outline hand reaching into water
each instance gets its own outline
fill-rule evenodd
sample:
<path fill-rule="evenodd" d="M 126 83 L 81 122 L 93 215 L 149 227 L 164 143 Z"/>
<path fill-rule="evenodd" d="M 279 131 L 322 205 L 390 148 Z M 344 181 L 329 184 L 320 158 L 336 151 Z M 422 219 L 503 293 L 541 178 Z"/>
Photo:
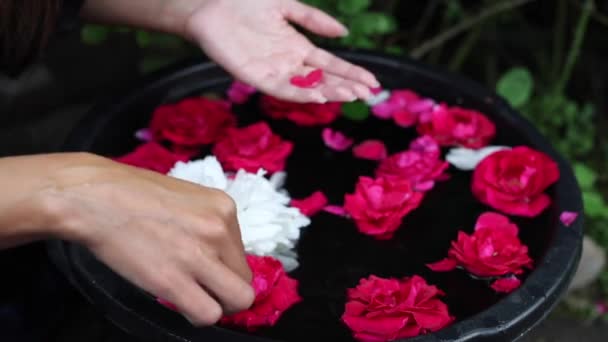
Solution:
<path fill-rule="evenodd" d="M 153 295 L 171 301 L 194 325 L 207 325 L 215 323 L 224 314 L 234 313 L 248 308 L 255 299 L 250 283 L 252 274 L 246 262 L 237 220 L 234 202 L 225 193 L 149 171 L 128 166 L 88 154 L 59 154 L 0 159 L 0 184 L 7 193 L 0 201 L 0 248 L 51 236 L 81 243 L 116 272 Z"/>
<path fill-rule="evenodd" d="M 291 26 L 290 22 L 297 24 L 317 34 L 328 37 L 339 37 L 347 34 L 347 29 L 337 21 L 321 11 L 294 0 L 205 0 L 197 1 L 187 0 L 181 2 L 190 3 L 190 12 L 185 23 L 185 34 L 200 45 L 208 55 L 236 77 L 262 91 L 283 99 L 300 102 L 351 101 L 357 98 L 364 99 L 371 95 L 369 88 L 379 87 L 378 82 L 372 74 L 362 68 L 351 64 L 314 45 L 303 35 Z M 317 68 L 322 69 L 325 74 L 324 80 L 319 87 L 311 89 L 297 88 L 290 84 L 290 77 L 297 75 L 303 75 Z"/>

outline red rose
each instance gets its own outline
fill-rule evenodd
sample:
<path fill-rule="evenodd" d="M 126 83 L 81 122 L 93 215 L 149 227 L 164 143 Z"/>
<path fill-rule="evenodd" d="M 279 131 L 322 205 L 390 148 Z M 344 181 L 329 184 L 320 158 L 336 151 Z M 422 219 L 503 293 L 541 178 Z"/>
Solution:
<path fill-rule="evenodd" d="M 449 146 L 456 145 L 476 149 L 486 146 L 495 135 L 496 130 L 494 124 L 483 114 L 479 112 L 458 107 L 449 107 L 442 105 L 437 108 L 426 118 L 418 125 L 418 132 L 423 135 L 431 135 L 441 146 Z"/>
<path fill-rule="evenodd" d="M 171 152 L 156 142 L 149 142 L 139 146 L 132 152 L 121 157 L 115 158 L 115 161 L 126 164 L 154 171 L 165 174 L 170 171 L 173 166 L 179 161 L 185 162 L 189 160 L 189 156 Z"/>
<path fill-rule="evenodd" d="M 368 177 L 360 177 L 354 194 L 349 194 L 345 195 L 344 209 L 354 220 L 360 232 L 374 237 L 380 240 L 390 239 L 401 224 L 403 218 L 410 212 L 418 207 L 423 197 L 422 193 L 414 191 L 409 181 L 405 180 L 398 180 L 394 181 L 384 178 L 373 179 Z"/>
<path fill-rule="evenodd" d="M 203 98 L 187 98 L 175 104 L 168 104 L 159 106 L 154 112 L 150 125 L 150 129 L 155 140 L 169 141 L 181 149 L 189 149 L 196 148 L 202 145 L 211 144 L 223 136 L 228 128 L 236 124 L 236 119 L 230 111 L 230 105 L 228 102 Z"/>
<path fill-rule="evenodd" d="M 521 285 L 521 281 L 516 277 L 514 276 L 511 276 L 507 277 L 501 278 L 495 281 L 491 284 L 491 288 L 495 291 L 501 293 L 510 293 L 516 289 Z"/>
<path fill-rule="evenodd" d="M 448 163 L 440 159 L 440 152 L 438 144 L 429 136 L 424 136 L 415 140 L 411 145 L 409 150 L 392 155 L 382 161 L 376 171 L 376 176 L 388 178 L 392 180 L 399 179 L 409 180 L 417 191 L 427 191 L 432 189 L 436 180 L 446 177 L 445 170 L 449 167 Z"/>
<path fill-rule="evenodd" d="M 366 279 L 361 279 L 358 286 L 348 290 L 347 296 L 348 298 L 342 320 L 352 331 L 355 339 L 364 342 L 389 341 L 402 338 L 412 337 L 440 330 L 453 322 L 454 318 L 450 316 L 447 305 L 437 298 L 445 294 L 436 287 L 428 285 L 424 279 L 415 275 L 401 280 L 380 278 L 373 275 Z"/>
<path fill-rule="evenodd" d="M 261 100 L 261 107 L 265 114 L 275 119 L 287 119 L 301 126 L 307 126 L 326 125 L 334 121 L 340 115 L 341 107 L 341 103 L 327 103 L 323 104 L 309 103 L 296 103 L 284 101 L 270 96 L 263 96 Z"/>
<path fill-rule="evenodd" d="M 293 147 L 292 143 L 281 139 L 281 137 L 273 133 L 268 125 L 264 122 L 260 122 L 243 128 L 229 128 L 226 135 L 214 146 L 213 153 L 221 163 L 225 170 L 232 171 L 243 169 L 249 172 L 256 172 L 261 168 L 273 173 L 284 169 L 287 157 L 291 154 Z"/>
<path fill-rule="evenodd" d="M 287 275 L 279 261 L 271 257 L 263 256 L 247 255 L 247 261 L 253 273 L 252 281 L 252 285 L 256 295 L 255 301 L 250 309 L 230 316 L 223 317 L 220 322 L 222 324 L 236 326 L 244 328 L 250 331 L 254 331 L 261 327 L 274 326 L 284 312 L 295 304 L 301 301 L 301 297 L 297 293 L 298 282 Z"/>
<path fill-rule="evenodd" d="M 472 183 L 472 190 L 477 199 L 483 203 L 508 214 L 529 217 L 537 216 L 551 204 L 551 198 L 543 192 L 559 179 L 559 169 L 556 163 L 545 154 L 527 147 L 523 146 L 496 152 L 483 159 L 474 171 Z"/>
<path fill-rule="evenodd" d="M 447 258 L 439 262 L 426 265 L 431 269 L 438 272 L 449 271 L 458 266 L 463 268 L 473 275 L 481 277 L 493 277 L 513 274 L 517 275 L 523 273 L 523 268 L 532 268 L 532 260 L 529 256 L 527 246 L 523 245 L 518 237 L 518 227 L 506 217 L 500 214 L 487 212 L 479 216 L 473 235 L 468 235 L 462 231 L 458 233 L 458 239 L 452 242 Z"/>

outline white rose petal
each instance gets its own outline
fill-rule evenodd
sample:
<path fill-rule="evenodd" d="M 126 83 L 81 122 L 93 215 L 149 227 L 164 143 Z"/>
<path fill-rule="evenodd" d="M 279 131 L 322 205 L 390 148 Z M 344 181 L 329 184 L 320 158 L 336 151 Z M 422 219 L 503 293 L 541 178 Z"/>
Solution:
<path fill-rule="evenodd" d="M 473 149 L 458 147 L 460 148 L 454 148 L 449 151 L 446 156 L 446 160 L 457 168 L 464 171 L 470 171 L 475 169 L 480 162 L 488 156 L 496 152 L 503 150 L 510 149 L 510 147 L 504 146 L 488 146 L 477 150 Z"/>
<path fill-rule="evenodd" d="M 269 179 L 265 178 L 266 171 L 260 170 L 256 173 L 249 173 L 240 169 L 231 180 L 226 176 L 220 164 L 215 157 L 209 156 L 204 159 L 185 163 L 179 161 L 169 173 L 170 176 L 189 181 L 198 184 L 223 190 L 235 201 L 237 209 L 237 215 L 246 252 L 251 254 L 276 257 L 288 272 L 298 267 L 297 255 L 293 249 L 300 236 L 300 229 L 310 225 L 310 219 L 302 214 L 298 209 L 289 206 L 291 199 L 283 187 L 287 175 L 282 172 L 276 173 Z"/>
<path fill-rule="evenodd" d="M 368 106 L 372 107 L 377 105 L 386 101 L 390 98 L 391 93 L 387 90 L 383 90 L 377 94 L 373 95 L 368 99 L 365 101 Z"/>

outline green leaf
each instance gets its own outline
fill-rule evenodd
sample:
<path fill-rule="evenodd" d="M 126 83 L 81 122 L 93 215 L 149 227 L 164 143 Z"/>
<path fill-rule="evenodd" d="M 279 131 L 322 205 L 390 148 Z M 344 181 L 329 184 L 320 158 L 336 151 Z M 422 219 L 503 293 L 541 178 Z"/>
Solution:
<path fill-rule="evenodd" d="M 514 107 L 518 108 L 526 104 L 529 100 L 532 94 L 534 86 L 534 81 L 530 72 L 527 68 L 520 67 L 516 67 L 507 71 L 500 79 L 497 84 L 497 92 L 507 100 Z"/>
<path fill-rule="evenodd" d="M 92 45 L 96 45 L 100 44 L 106 40 L 109 34 L 109 28 L 104 26 L 96 25 L 85 25 L 81 31 L 81 37 L 82 41 L 86 44 Z"/>
<path fill-rule="evenodd" d="M 397 27 L 397 25 L 394 18 L 383 13 L 377 12 L 365 12 L 356 15 L 350 23 L 351 34 L 355 34 L 358 33 L 366 35 L 381 35 L 391 33 L 395 31 Z"/>
<path fill-rule="evenodd" d="M 148 32 L 143 30 L 137 30 L 135 35 L 137 44 L 140 48 L 145 48 L 149 46 L 152 42 L 152 38 L 151 33 Z"/>
<path fill-rule="evenodd" d="M 343 116 L 351 120 L 356 121 L 362 121 L 368 118 L 370 114 L 370 110 L 369 106 L 365 103 L 360 101 L 354 101 L 356 102 L 344 103 L 342 106 L 342 110 Z"/>
<path fill-rule="evenodd" d="M 583 198 L 584 204 L 585 214 L 593 218 L 608 218 L 608 208 L 602 197 L 600 193 L 595 191 L 587 191 L 583 193 Z"/>
<path fill-rule="evenodd" d="M 577 179 L 582 189 L 592 189 L 596 182 L 598 174 L 592 169 L 586 165 L 582 163 L 575 163 L 574 166 L 574 171 Z"/>
<path fill-rule="evenodd" d="M 359 13 L 363 11 L 369 7 L 371 3 L 371 0 L 338 0 L 338 10 L 344 14 L 351 15 Z"/>
<path fill-rule="evenodd" d="M 405 50 L 403 47 L 394 45 L 390 45 L 392 46 L 387 46 L 385 50 L 388 54 L 389 53 L 397 55 L 405 55 Z"/>

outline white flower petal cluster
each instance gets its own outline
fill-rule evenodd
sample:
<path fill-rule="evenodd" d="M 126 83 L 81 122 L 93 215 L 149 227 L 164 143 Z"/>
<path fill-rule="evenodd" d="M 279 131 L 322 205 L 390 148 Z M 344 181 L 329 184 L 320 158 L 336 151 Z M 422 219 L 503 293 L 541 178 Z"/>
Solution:
<path fill-rule="evenodd" d="M 245 249 L 247 253 L 266 256 L 272 256 L 281 261 L 288 272 L 298 267 L 297 256 L 293 249 L 300 236 L 300 229 L 310 224 L 310 219 L 302 214 L 298 209 L 289 205 L 291 200 L 288 194 L 282 187 L 286 177 L 286 173 L 276 173 L 269 179 L 265 178 L 266 171 L 260 170 L 256 173 L 249 173 L 241 169 L 232 177 L 224 172 L 220 164 L 214 156 L 210 156 L 203 159 L 189 162 L 178 162 L 167 175 L 205 186 L 215 188 L 226 192 L 236 202 L 238 220 Z"/>
<path fill-rule="evenodd" d="M 458 147 L 460 148 L 453 148 L 448 152 L 446 156 L 446 160 L 457 168 L 464 171 L 469 171 L 474 170 L 481 161 L 488 156 L 496 152 L 503 150 L 510 149 L 510 147 L 504 146 L 489 146 L 479 149 L 473 149 Z"/>

